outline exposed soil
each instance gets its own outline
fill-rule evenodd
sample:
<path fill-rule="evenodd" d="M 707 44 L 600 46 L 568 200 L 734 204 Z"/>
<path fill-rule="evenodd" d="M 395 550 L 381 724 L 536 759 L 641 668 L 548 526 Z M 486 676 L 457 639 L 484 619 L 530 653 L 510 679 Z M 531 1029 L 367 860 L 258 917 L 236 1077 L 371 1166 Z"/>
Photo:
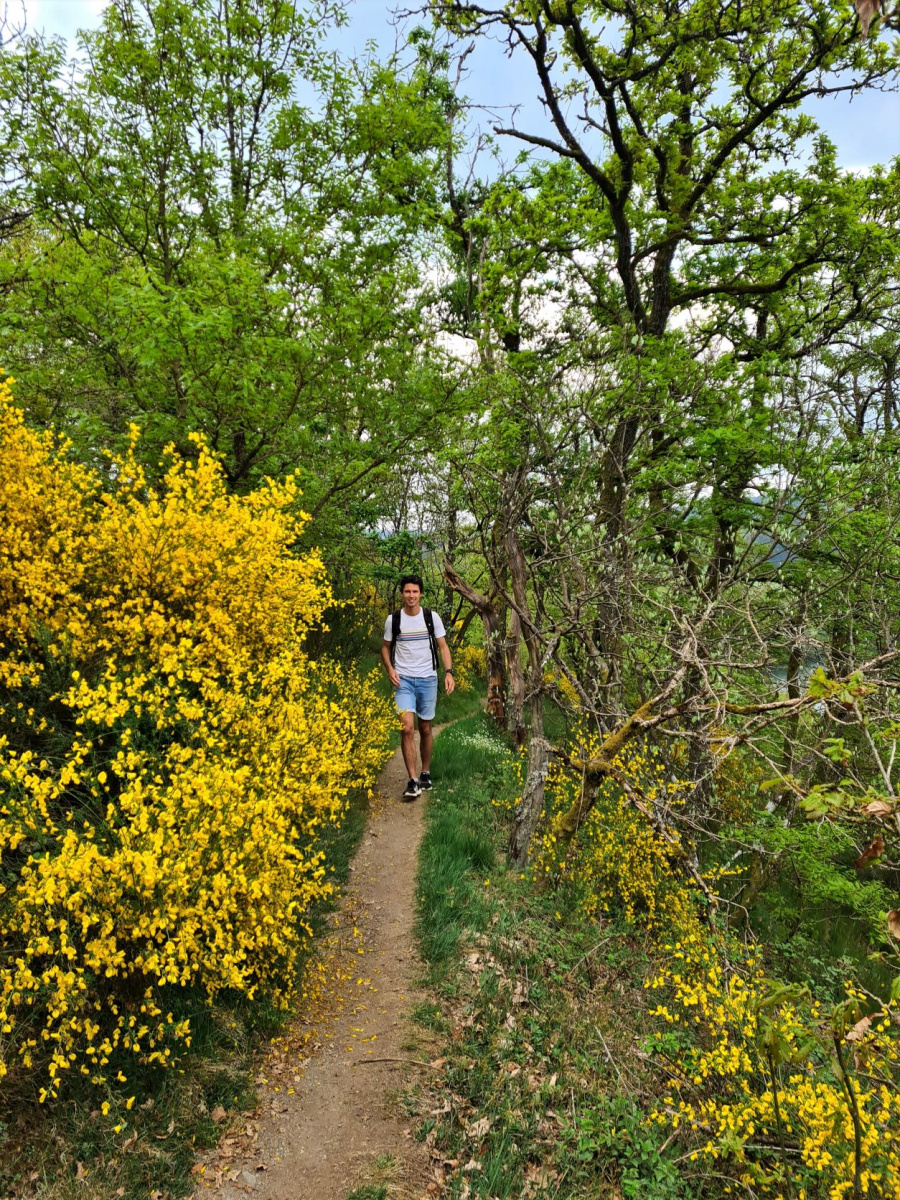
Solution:
<path fill-rule="evenodd" d="M 349 1190 L 366 1182 L 390 1183 L 389 1196 L 416 1198 L 425 1195 L 430 1176 L 428 1152 L 415 1141 L 400 1098 L 430 1067 L 416 1064 L 425 1034 L 408 1020 L 410 1011 L 422 998 L 412 987 L 421 970 L 413 932 L 417 862 L 426 797 L 409 804 L 399 800 L 407 777 L 399 749 L 385 767 L 349 880 L 311 973 L 312 983 L 304 1010 L 286 1036 L 275 1040 L 257 1078 L 261 1106 L 196 1165 L 198 1197 L 232 1200 L 249 1195 L 265 1200 L 346 1200 Z"/>

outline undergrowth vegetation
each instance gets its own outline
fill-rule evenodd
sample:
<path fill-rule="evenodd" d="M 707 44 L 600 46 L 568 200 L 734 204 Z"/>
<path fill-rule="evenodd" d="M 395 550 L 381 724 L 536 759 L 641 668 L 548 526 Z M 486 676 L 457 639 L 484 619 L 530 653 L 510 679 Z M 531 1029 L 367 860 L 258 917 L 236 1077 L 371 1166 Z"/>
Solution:
<path fill-rule="evenodd" d="M 522 786 L 523 762 L 476 717 L 447 732 L 437 744 L 435 770 L 446 783 L 431 803 L 422 855 L 420 936 L 439 1001 L 426 1021 L 447 1035 L 446 1077 L 420 1109 L 421 1128 L 451 1197 L 578 1196 L 659 1198 L 734 1195 L 817 1198 L 900 1197 L 900 988 L 889 983 L 880 994 L 805 960 L 803 980 L 773 974 L 790 962 L 776 941 L 758 940 L 741 920 L 712 912 L 679 864 L 679 849 L 661 846 L 652 829 L 611 783 L 572 842 L 558 837 L 560 815 L 569 810 L 580 781 L 570 769 L 554 768 L 548 783 L 548 805 L 533 865 L 524 873 L 501 866 L 508 821 Z M 635 745 L 622 755 L 621 770 L 647 795 L 676 803 L 683 788 L 673 764 L 650 745 Z M 706 877 L 721 880 L 721 867 L 710 858 Z"/>

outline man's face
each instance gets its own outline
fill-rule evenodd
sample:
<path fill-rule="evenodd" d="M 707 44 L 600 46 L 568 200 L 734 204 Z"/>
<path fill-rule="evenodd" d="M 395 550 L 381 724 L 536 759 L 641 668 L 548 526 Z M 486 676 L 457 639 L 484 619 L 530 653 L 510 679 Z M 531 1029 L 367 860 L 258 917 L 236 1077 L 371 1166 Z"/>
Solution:
<path fill-rule="evenodd" d="M 412 609 L 416 607 L 419 603 L 422 593 L 421 589 L 416 584 L 405 584 L 401 593 L 404 604 L 407 608 Z"/>

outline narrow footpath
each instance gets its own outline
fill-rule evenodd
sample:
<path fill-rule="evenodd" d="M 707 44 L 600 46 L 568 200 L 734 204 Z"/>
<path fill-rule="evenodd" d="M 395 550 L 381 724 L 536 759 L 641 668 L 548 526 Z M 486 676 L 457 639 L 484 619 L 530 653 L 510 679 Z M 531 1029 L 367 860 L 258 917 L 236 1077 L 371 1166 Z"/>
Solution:
<path fill-rule="evenodd" d="M 398 749 L 384 769 L 349 879 L 311 969 L 311 993 L 307 1007 L 284 1037 L 275 1040 L 256 1077 L 261 1106 L 198 1162 L 196 1198 L 234 1200 L 249 1195 L 265 1200 L 347 1200 L 348 1192 L 366 1185 L 389 1184 L 389 1196 L 414 1200 L 429 1196 L 429 1155 L 413 1138 L 413 1119 L 403 1110 L 401 1094 L 419 1081 L 428 1064 L 415 1065 L 427 1034 L 408 1020 L 411 1009 L 423 999 L 412 987 L 421 970 L 414 939 L 415 887 L 426 797 L 412 804 L 400 801 L 407 775 Z"/>

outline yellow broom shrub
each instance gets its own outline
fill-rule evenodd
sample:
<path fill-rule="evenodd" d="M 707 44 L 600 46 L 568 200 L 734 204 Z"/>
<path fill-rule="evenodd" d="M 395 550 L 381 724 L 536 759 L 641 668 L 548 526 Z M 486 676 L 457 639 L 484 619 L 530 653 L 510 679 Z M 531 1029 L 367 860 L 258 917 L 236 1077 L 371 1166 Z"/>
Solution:
<path fill-rule="evenodd" d="M 536 871 L 568 878 L 577 891 L 581 908 L 590 917 L 615 911 L 651 930 L 692 929 L 696 922 L 696 898 L 682 872 L 673 867 L 673 850 L 662 841 L 646 818 L 632 806 L 615 781 L 607 780 L 599 787 L 596 799 L 571 845 L 561 835 L 561 820 L 579 799 L 586 784 L 580 773 L 556 760 L 551 762 L 547 775 L 545 808 L 535 847 Z M 672 775 L 671 769 L 653 746 L 640 741 L 626 745 L 613 762 L 646 803 L 664 810 L 681 804 L 689 785 Z M 601 739 L 596 732 L 579 723 L 569 737 L 569 752 L 586 759 L 599 752 Z"/>
<path fill-rule="evenodd" d="M 681 1041 L 677 1059 L 667 1058 L 668 1085 L 652 1118 L 686 1143 L 685 1159 L 732 1182 L 723 1192 L 764 1196 L 850 1200 L 854 1197 L 900 1197 L 900 1041 L 896 994 L 884 1004 L 847 981 L 845 1000 L 830 1012 L 804 988 L 765 979 L 758 952 L 744 947 L 735 939 L 698 931 L 664 948 L 667 955 L 646 986 L 668 999 L 652 1010 L 668 1027 L 691 1032 L 690 1042 Z"/>
<path fill-rule="evenodd" d="M 487 676 L 487 656 L 483 647 L 471 645 L 466 645 L 456 649 L 453 659 L 456 687 L 462 692 L 468 692 L 473 690 L 479 681 L 483 681 Z"/>
<path fill-rule="evenodd" d="M 129 1061 L 169 1065 L 192 1036 L 189 1021 L 174 1014 L 176 996 L 188 989 L 211 1000 L 224 989 L 285 1003 L 309 932 L 303 915 L 331 890 L 326 836 L 342 822 L 351 790 L 370 788 L 385 757 L 392 712 L 367 680 L 305 655 L 303 638 L 329 604 L 330 589 L 319 554 L 294 552 L 306 521 L 294 482 L 270 482 L 248 497 L 229 495 L 218 462 L 199 438 L 191 461 L 170 452 L 153 487 L 130 453 L 104 475 L 69 460 L 68 447 L 27 429 L 12 402 L 8 381 L 0 386 L 0 1076 L 34 1067 L 47 1072 L 42 1097 L 57 1095 L 65 1075 L 78 1071 L 99 1083 L 126 1082 Z"/>

